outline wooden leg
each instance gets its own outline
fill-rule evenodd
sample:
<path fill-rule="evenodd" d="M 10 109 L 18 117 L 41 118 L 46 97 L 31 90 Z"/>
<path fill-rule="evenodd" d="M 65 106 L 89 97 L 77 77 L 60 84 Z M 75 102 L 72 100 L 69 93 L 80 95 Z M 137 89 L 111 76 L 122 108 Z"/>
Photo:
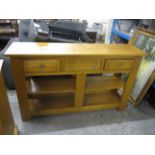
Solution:
<path fill-rule="evenodd" d="M 15 84 L 17 94 L 18 98 L 19 105 L 22 118 L 23 121 L 29 120 L 31 117 L 30 118 L 29 102 L 27 94 L 26 83 L 24 75 L 23 64 L 22 59 L 18 58 L 15 58 L 11 59 L 12 66 L 13 76 Z"/>
<path fill-rule="evenodd" d="M 86 74 L 79 74 L 77 75 L 76 84 L 76 88 L 75 103 L 75 107 L 79 108 L 82 107 L 85 93 L 85 88 L 86 78 Z"/>
<path fill-rule="evenodd" d="M 121 102 L 118 110 L 121 111 L 122 111 L 126 108 L 128 101 L 128 99 L 131 93 L 133 86 L 133 85 L 135 81 L 136 76 L 138 71 L 141 60 L 141 58 L 136 58 L 136 60 L 135 60 L 132 68 L 127 80 L 127 82 L 124 88 L 123 94 L 122 95 Z"/>
<path fill-rule="evenodd" d="M 4 79 L 2 74 L 0 71 L 0 134 L 12 135 L 13 133 L 15 124 L 14 123 L 13 117 L 10 106 L 9 101 L 7 94 L 7 90 L 5 85 L 4 83 Z"/>
<path fill-rule="evenodd" d="M 14 129 L 14 133 L 12 134 L 17 135 L 19 134 L 19 133 L 18 129 L 15 125 Z"/>

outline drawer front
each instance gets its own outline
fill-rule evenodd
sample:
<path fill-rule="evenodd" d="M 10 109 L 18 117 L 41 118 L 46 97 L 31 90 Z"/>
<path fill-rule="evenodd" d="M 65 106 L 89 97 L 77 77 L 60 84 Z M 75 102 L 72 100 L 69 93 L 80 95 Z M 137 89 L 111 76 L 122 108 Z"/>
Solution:
<path fill-rule="evenodd" d="M 65 60 L 65 64 L 64 69 L 66 71 L 95 71 L 100 70 L 101 60 L 98 58 L 94 59 L 96 58 L 91 58 L 93 59 L 75 59 Z"/>
<path fill-rule="evenodd" d="M 121 71 L 122 70 L 123 71 L 130 70 L 132 66 L 133 60 L 106 60 L 105 66 L 105 70 L 109 70 L 112 71 L 110 70 L 115 71 L 116 70 L 117 71 Z"/>
<path fill-rule="evenodd" d="M 58 72 L 60 69 L 60 64 L 59 60 L 28 60 L 24 61 L 24 68 L 26 73 L 43 73 L 54 72 Z"/>

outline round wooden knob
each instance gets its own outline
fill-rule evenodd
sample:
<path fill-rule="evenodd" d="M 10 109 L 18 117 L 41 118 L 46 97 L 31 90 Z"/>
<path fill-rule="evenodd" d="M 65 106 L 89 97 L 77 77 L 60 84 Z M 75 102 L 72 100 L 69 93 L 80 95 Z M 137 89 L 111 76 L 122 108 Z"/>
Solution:
<path fill-rule="evenodd" d="M 122 63 L 118 63 L 117 66 L 118 68 L 122 66 Z"/>
<path fill-rule="evenodd" d="M 45 64 L 40 64 L 39 68 L 42 69 L 46 68 Z"/>

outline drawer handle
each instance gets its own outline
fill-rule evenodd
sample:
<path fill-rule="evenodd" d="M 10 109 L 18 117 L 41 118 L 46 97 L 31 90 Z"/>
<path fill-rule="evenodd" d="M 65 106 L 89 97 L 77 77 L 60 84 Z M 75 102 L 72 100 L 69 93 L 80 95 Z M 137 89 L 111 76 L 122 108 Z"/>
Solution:
<path fill-rule="evenodd" d="M 74 63 L 74 61 L 70 61 L 70 64 L 73 65 Z"/>
<path fill-rule="evenodd" d="M 39 67 L 41 69 L 45 69 L 46 68 L 45 64 L 40 64 Z"/>
<path fill-rule="evenodd" d="M 117 66 L 118 68 L 122 66 L 122 63 L 118 63 Z"/>

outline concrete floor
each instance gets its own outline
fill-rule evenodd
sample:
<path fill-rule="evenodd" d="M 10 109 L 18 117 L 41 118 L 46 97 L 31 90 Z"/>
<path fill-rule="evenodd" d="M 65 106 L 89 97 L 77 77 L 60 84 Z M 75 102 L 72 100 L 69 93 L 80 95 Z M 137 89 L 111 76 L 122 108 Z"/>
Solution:
<path fill-rule="evenodd" d="M 146 103 L 142 103 L 136 108 L 129 104 L 128 108 L 123 112 L 119 112 L 116 110 L 106 110 L 100 111 L 86 112 L 70 114 L 56 115 L 52 116 L 40 117 L 33 118 L 32 120 L 26 122 L 22 122 L 20 114 L 17 100 L 16 96 L 15 91 L 8 91 L 9 99 L 11 104 L 12 110 L 14 116 L 15 122 L 18 127 L 21 134 L 34 134 L 57 135 L 61 135 L 66 134 L 75 135 L 106 135 L 113 134 L 111 135 L 126 134 L 155 134 L 155 110 Z"/>

